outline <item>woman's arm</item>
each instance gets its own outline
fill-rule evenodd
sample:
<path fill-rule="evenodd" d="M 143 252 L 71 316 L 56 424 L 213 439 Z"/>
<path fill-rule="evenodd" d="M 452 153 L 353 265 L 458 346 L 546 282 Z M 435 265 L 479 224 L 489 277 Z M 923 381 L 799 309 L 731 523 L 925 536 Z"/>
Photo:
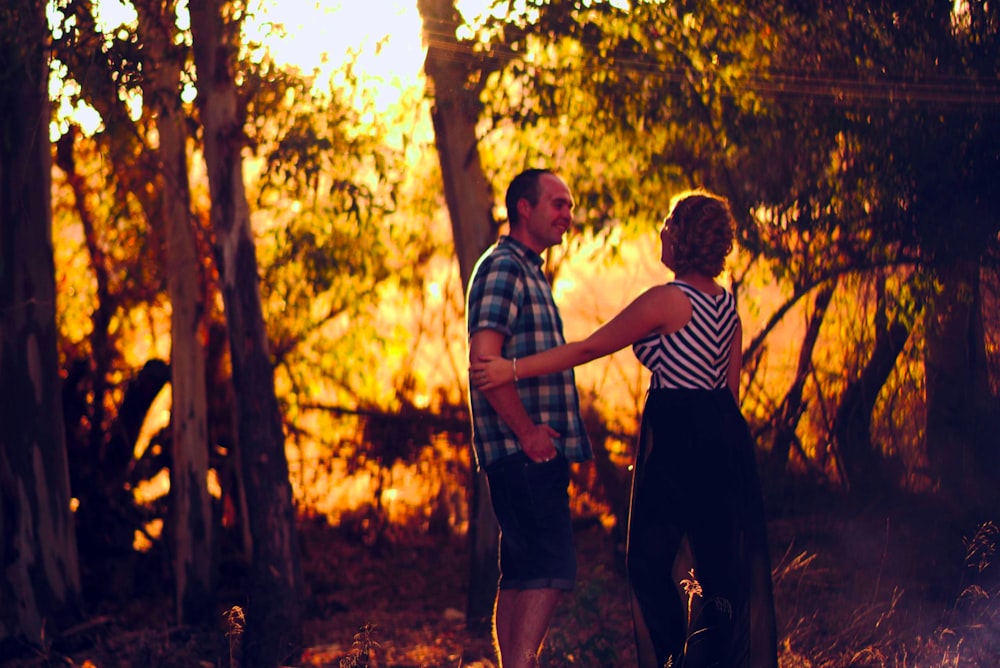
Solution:
<path fill-rule="evenodd" d="M 491 356 L 480 357 L 470 368 L 470 380 L 479 390 L 486 390 L 516 380 L 521 379 L 560 372 L 615 352 L 654 332 L 668 333 L 679 329 L 690 319 L 691 309 L 689 300 L 678 288 L 670 286 L 656 286 L 643 293 L 618 314 L 583 340 L 569 343 L 513 361 Z"/>

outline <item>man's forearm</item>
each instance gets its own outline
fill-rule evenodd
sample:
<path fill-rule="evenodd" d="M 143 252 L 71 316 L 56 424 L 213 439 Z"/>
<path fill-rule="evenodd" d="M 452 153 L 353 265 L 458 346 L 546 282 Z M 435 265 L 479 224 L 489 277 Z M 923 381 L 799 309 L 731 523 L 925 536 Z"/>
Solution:
<path fill-rule="evenodd" d="M 518 394 L 516 384 L 511 383 L 483 392 L 485 398 L 503 421 L 510 428 L 523 448 L 525 442 L 529 441 L 537 428 L 533 419 L 529 414 Z M 506 337 L 502 332 L 490 329 L 482 329 L 473 334 L 470 340 L 470 363 L 484 355 L 501 356 Z"/>
<path fill-rule="evenodd" d="M 529 432 L 536 427 L 533 419 L 528 413 L 517 392 L 515 384 L 509 383 L 494 389 L 484 392 L 484 396 L 503 421 L 513 432 L 520 442 L 526 440 Z"/>

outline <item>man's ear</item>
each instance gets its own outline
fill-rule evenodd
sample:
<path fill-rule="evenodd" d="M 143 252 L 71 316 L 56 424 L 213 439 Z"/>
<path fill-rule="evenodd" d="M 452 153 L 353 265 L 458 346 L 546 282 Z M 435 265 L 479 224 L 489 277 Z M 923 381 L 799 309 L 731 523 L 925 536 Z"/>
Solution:
<path fill-rule="evenodd" d="M 517 219 L 519 222 L 525 220 L 528 216 L 530 212 L 532 206 L 530 202 L 525 198 L 520 198 L 517 203 L 517 210 L 518 214 Z"/>

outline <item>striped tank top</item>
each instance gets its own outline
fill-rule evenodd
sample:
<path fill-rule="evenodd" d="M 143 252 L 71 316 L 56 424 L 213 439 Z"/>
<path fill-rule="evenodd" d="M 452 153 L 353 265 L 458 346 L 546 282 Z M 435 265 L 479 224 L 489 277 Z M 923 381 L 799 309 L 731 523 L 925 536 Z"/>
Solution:
<path fill-rule="evenodd" d="M 652 334 L 632 344 L 634 353 L 641 363 L 652 372 L 650 389 L 720 389 L 725 387 L 730 348 L 738 321 L 735 299 L 731 293 L 724 291 L 718 295 L 708 295 L 681 281 L 674 281 L 670 284 L 678 287 L 688 296 L 692 305 L 692 317 L 679 331 L 669 334 Z"/>

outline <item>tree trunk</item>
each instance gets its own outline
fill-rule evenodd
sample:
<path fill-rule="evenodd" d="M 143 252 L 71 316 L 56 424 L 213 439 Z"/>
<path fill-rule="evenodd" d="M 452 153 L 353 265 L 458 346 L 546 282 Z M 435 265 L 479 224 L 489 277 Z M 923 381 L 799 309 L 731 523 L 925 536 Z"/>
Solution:
<path fill-rule="evenodd" d="M 418 7 L 422 18 L 424 39 L 427 45 L 427 54 L 424 67 L 433 101 L 431 112 L 442 176 L 445 197 L 451 220 L 454 241 L 464 288 L 480 255 L 496 238 L 497 227 L 492 215 L 494 198 L 490 183 L 483 172 L 478 151 L 476 128 L 482 108 L 480 99 L 481 83 L 472 84 L 479 71 L 470 48 L 459 43 L 454 33 L 460 22 L 453 0 L 419 0 Z"/>
<path fill-rule="evenodd" d="M 109 175 L 119 202 L 136 201 L 151 231 L 151 243 L 145 244 L 148 261 L 156 263 L 152 273 L 164 264 L 161 251 L 162 226 L 155 224 L 161 215 L 162 180 L 154 166 L 155 151 L 144 140 L 156 134 L 149 131 L 145 116 L 137 121 L 131 119 L 128 102 L 119 94 L 120 64 L 106 54 L 102 41 L 106 36 L 98 29 L 92 0 L 69 0 L 60 11 L 72 17 L 61 37 L 52 40 L 55 57 L 66 65 L 70 77 L 80 84 L 80 97 L 97 110 L 105 127 L 93 137 L 103 159 L 110 164 Z M 94 210 L 88 203 L 88 179 L 78 171 L 74 153 L 77 129 L 71 126 L 58 142 L 57 161 L 74 193 L 76 210 L 83 227 L 85 245 L 89 253 L 96 283 L 97 302 L 93 311 L 90 343 L 92 362 L 89 403 L 89 442 L 77 451 L 76 459 L 85 465 L 71 468 L 75 481 L 90 486 L 93 478 L 103 483 L 117 484 L 120 471 L 105 466 L 104 458 L 108 452 L 111 416 L 107 412 L 109 381 L 116 359 L 112 321 L 129 297 L 129 287 L 116 280 L 112 266 L 115 260 L 106 253 Z M 90 538 L 97 533 L 87 523 L 77 521 L 83 563 L 89 562 L 87 543 L 98 546 L 100 541 Z M 102 521 L 103 513 L 91 502 L 91 509 L 83 507 L 93 499 L 81 499 L 81 512 Z M 132 451 L 111 454 L 124 466 L 132 457 Z M 90 470 L 97 470 L 98 476 L 89 476 Z M 149 280 L 159 279 L 154 273 Z"/>
<path fill-rule="evenodd" d="M 0 536 L 0 646 L 14 641 L 42 645 L 80 617 L 80 577 L 74 534 L 58 364 L 55 295 L 55 275 L 51 237 L 51 149 L 47 134 L 49 128 L 47 29 L 44 2 L 16 0 L 2 9 L 4 26 L 0 33 L 0 154 Z"/>
<path fill-rule="evenodd" d="M 240 32 L 238 8 L 218 0 L 194 3 L 190 7 L 199 103 L 211 199 L 211 216 L 215 257 L 218 267 L 227 322 L 237 414 L 237 440 L 243 468 L 253 546 L 251 577 L 243 650 L 244 665 L 262 668 L 278 665 L 301 649 L 302 627 L 300 556 L 283 434 L 261 304 L 257 261 L 242 173 L 243 113 L 235 80 L 235 63 Z"/>
<path fill-rule="evenodd" d="M 847 480 L 852 492 L 864 499 L 891 494 L 899 487 L 899 471 L 871 439 L 871 427 L 873 412 L 879 395 L 892 372 L 909 337 L 909 328 L 898 321 L 888 322 L 883 285 L 879 285 L 879 302 L 875 322 L 875 340 L 871 355 L 859 376 L 848 384 L 841 396 L 833 425 L 834 438 Z"/>
<path fill-rule="evenodd" d="M 157 167 L 162 180 L 162 218 L 151 218 L 161 224 L 165 247 L 167 288 L 171 306 L 172 465 L 170 469 L 170 530 L 178 624 L 206 624 L 212 621 L 211 593 L 214 585 L 213 528 L 211 500 L 207 485 L 209 444 L 208 440 L 204 338 L 204 297 L 201 291 L 201 267 L 191 210 L 188 178 L 186 121 L 179 95 L 185 49 L 176 45 L 176 3 L 145 0 L 135 2 L 139 17 L 139 31 L 144 50 L 143 99 L 153 112 L 159 139 Z"/>
<path fill-rule="evenodd" d="M 792 445 L 796 438 L 796 429 L 806 404 L 804 397 L 804 392 L 806 381 L 812 369 L 812 357 L 827 310 L 837 285 L 836 280 L 820 287 L 817 293 L 812 312 L 804 335 L 794 379 L 775 417 L 775 432 L 763 471 L 765 488 L 777 489 L 785 480 L 787 466 Z"/>
<path fill-rule="evenodd" d="M 941 288 L 932 298 L 926 320 L 925 366 L 927 411 L 927 450 L 931 473 L 939 481 L 946 503 L 965 514 L 995 513 L 997 500 L 996 481 L 997 444 L 996 435 L 996 401 L 989 388 L 979 286 L 979 262 L 969 259 L 957 259 L 937 270 Z"/>
<path fill-rule="evenodd" d="M 459 44 L 454 32 L 460 20 L 453 0 L 418 0 L 427 52 L 424 68 L 433 101 L 431 112 L 446 201 L 450 217 L 463 288 L 466 291 L 476 260 L 496 238 L 496 227 L 492 215 L 494 199 L 480 162 L 475 131 L 482 105 L 479 98 L 480 86 L 469 84 L 476 67 L 470 51 Z M 472 480 L 469 537 L 471 550 L 470 579 L 467 598 L 467 625 L 473 631 L 489 630 L 497 584 L 499 532 L 489 499 L 484 473 L 474 473 Z"/>

